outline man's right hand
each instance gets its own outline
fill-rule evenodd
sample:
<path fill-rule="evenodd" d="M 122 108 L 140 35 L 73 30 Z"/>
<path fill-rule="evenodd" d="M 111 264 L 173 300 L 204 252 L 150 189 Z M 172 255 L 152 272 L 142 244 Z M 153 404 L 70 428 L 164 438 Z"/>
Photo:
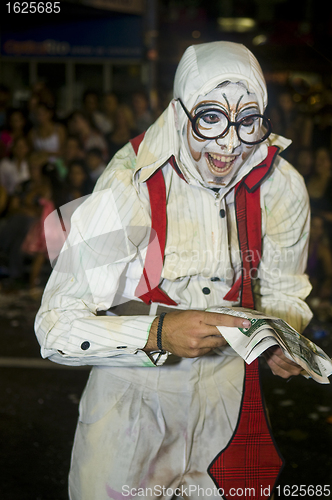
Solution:
<path fill-rule="evenodd" d="M 216 327 L 222 326 L 246 328 L 250 326 L 249 320 L 233 316 L 217 313 L 194 310 L 188 310 L 186 311 L 177 311 L 167 313 L 164 319 L 162 331 L 162 348 L 180 357 L 192 358 L 202 356 L 214 349 L 228 344 Z M 146 352 L 158 350 L 157 341 L 157 328 L 159 320 L 159 315 L 152 323 L 147 343 L 143 349 Z"/>

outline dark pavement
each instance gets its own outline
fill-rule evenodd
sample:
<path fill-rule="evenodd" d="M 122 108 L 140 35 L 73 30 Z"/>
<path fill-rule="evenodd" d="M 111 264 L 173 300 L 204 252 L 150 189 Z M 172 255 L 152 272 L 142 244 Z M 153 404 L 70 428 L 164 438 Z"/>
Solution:
<path fill-rule="evenodd" d="M 0 426 L 1 440 L 0 471 L 0 500 L 67 500 L 67 478 L 72 444 L 77 419 L 78 403 L 89 373 L 88 369 L 63 367 L 41 360 L 33 329 L 34 316 L 38 308 L 38 300 L 31 299 L 27 292 L 10 295 L 0 294 L 0 326 L 1 336 L 0 371 Z M 288 382 L 273 376 L 267 366 L 262 366 L 262 382 L 276 441 L 286 461 L 286 465 L 278 482 L 279 490 L 276 498 L 332 498 L 332 494 L 326 495 L 328 489 L 308 489 L 308 485 L 332 486 L 332 385 L 321 385 L 301 377 L 293 378 Z M 306 334 L 332 356 L 332 324 L 314 322 Z M 299 490 L 300 485 L 304 485 L 305 489 Z"/>

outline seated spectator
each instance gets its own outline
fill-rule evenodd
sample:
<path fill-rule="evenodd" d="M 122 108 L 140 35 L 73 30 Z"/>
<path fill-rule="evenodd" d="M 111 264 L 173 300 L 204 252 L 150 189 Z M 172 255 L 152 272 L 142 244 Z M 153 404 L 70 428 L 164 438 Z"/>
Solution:
<path fill-rule="evenodd" d="M 29 144 L 27 138 L 23 137 L 19 137 L 15 139 L 12 149 L 11 157 L 2 159 L 0 163 L 0 181 L 9 195 L 13 195 L 20 183 L 28 180 L 30 176 L 27 157 L 29 153 Z"/>
<path fill-rule="evenodd" d="M 74 159 L 78 159 L 79 158 L 83 159 L 85 157 L 85 153 L 80 143 L 80 140 L 75 135 L 67 136 L 65 141 L 63 155 L 57 159 L 54 163 L 57 171 L 58 178 L 62 181 L 66 179 L 68 172 L 68 166 L 70 162 Z"/>
<path fill-rule="evenodd" d="M 10 91 L 8 87 L 2 84 L 0 84 L 0 130 L 1 130 L 5 127 L 6 123 L 6 121 L 7 111 L 10 104 Z"/>
<path fill-rule="evenodd" d="M 55 97 L 52 91 L 46 86 L 44 82 L 38 80 L 32 87 L 30 96 L 28 102 L 28 118 L 30 123 L 34 126 L 38 125 L 36 116 L 37 112 L 38 105 L 41 103 L 45 104 L 49 109 L 55 109 Z"/>
<path fill-rule="evenodd" d="M 22 111 L 18 109 L 11 109 L 8 114 L 7 125 L 4 130 L 1 131 L 0 136 L 0 158 L 6 157 L 10 155 L 13 143 L 17 138 L 25 136 L 27 133 L 27 121 Z"/>
<path fill-rule="evenodd" d="M 325 148 L 320 148 L 314 152 L 314 164 L 312 173 L 309 176 L 307 180 L 307 188 L 310 199 L 311 210 L 323 217 L 326 222 L 327 234 L 331 241 L 332 235 L 332 204 L 331 200 L 332 178 L 332 167 L 331 156 L 329 150 Z"/>
<path fill-rule="evenodd" d="M 320 148 L 314 152 L 314 163 L 313 170 L 307 181 L 307 188 L 313 209 L 319 210 L 323 210 L 328 206 L 327 202 L 329 201 L 331 183 L 332 165 L 330 153 L 327 148 Z"/>
<path fill-rule="evenodd" d="M 3 222 L 1 220 L 5 214 L 8 203 L 8 194 L 6 190 L 0 181 L 0 229 Z"/>
<path fill-rule="evenodd" d="M 307 181 L 309 177 L 312 172 L 314 160 L 314 155 L 312 149 L 307 147 L 305 148 L 301 148 L 296 151 L 294 159 L 294 166 L 303 177 Z"/>
<path fill-rule="evenodd" d="M 153 122 L 153 117 L 151 112 L 149 109 L 149 102 L 147 97 L 144 92 L 138 91 L 133 94 L 132 99 L 132 104 L 134 112 L 135 128 L 138 134 L 146 131 Z"/>
<path fill-rule="evenodd" d="M 118 105 L 119 105 L 118 98 L 115 93 L 111 92 L 107 92 L 104 96 L 103 103 L 103 110 L 102 108 L 104 118 L 107 125 L 105 127 L 103 133 L 106 135 L 114 131 L 115 116 Z"/>
<path fill-rule="evenodd" d="M 68 165 L 72 160 L 80 158 L 83 159 L 85 155 L 85 153 L 79 139 L 76 136 L 72 135 L 68 135 L 65 142 L 64 150 L 63 159 L 66 165 Z"/>
<path fill-rule="evenodd" d="M 90 177 L 93 182 L 93 184 L 95 184 L 99 177 L 103 172 L 106 167 L 106 165 L 103 159 L 102 151 L 101 150 L 97 148 L 93 148 L 93 149 L 88 150 L 86 160 L 87 166 L 89 170 Z"/>
<path fill-rule="evenodd" d="M 101 149 L 103 153 L 103 159 L 107 161 L 108 154 L 107 145 L 105 140 L 101 133 L 96 130 L 91 122 L 87 116 L 83 113 L 79 111 L 74 111 L 68 118 L 68 129 L 70 134 L 76 136 L 79 140 L 82 145 L 84 151 L 86 152 L 90 149 L 95 148 L 95 147 Z"/>
<path fill-rule="evenodd" d="M 66 135 L 66 131 L 63 125 L 54 121 L 54 110 L 43 103 L 38 103 L 36 110 L 36 125 L 29 131 L 29 138 L 32 148 L 36 151 L 48 153 L 49 161 L 55 161 L 56 158 L 63 155 L 63 151 Z"/>
<path fill-rule="evenodd" d="M 270 113 L 270 117 L 273 124 L 273 132 L 292 140 L 293 144 L 293 148 L 288 149 L 282 154 L 286 159 L 292 163 L 294 162 L 293 154 L 296 149 L 307 146 L 311 144 L 311 138 L 312 122 L 311 118 L 301 111 L 299 109 L 297 104 L 293 98 L 294 90 L 289 87 L 283 87 L 279 92 L 276 105 L 271 108 Z"/>
<path fill-rule="evenodd" d="M 323 88 L 319 101 L 320 101 L 320 109 L 317 109 L 313 117 L 312 144 L 315 149 L 323 147 L 331 150 L 332 146 L 332 90 Z"/>
<path fill-rule="evenodd" d="M 90 178 L 89 171 L 84 160 L 80 159 L 70 161 L 68 169 L 68 174 L 66 184 L 66 202 L 72 201 L 87 195 L 91 193 L 93 189 L 93 183 Z"/>
<path fill-rule="evenodd" d="M 332 291 L 332 257 L 329 240 L 325 230 L 323 217 L 313 213 L 312 215 L 311 222 L 307 271 L 313 288 L 308 298 L 308 302 L 314 312 L 320 316 L 324 314 L 324 310 L 329 309 L 331 305 Z"/>
<path fill-rule="evenodd" d="M 89 119 L 96 129 L 104 135 L 110 132 L 109 123 L 108 119 L 104 115 L 104 114 L 100 112 L 99 107 L 99 97 L 97 92 L 92 90 L 88 90 L 84 93 L 83 100 L 83 107 L 82 111 Z"/>
<path fill-rule="evenodd" d="M 113 133 L 107 136 L 108 150 L 109 158 L 111 159 L 117 151 L 123 147 L 128 141 L 139 133 L 134 129 L 134 119 L 133 114 L 130 108 L 124 104 L 120 104 L 117 109 L 115 116 L 114 129 Z"/>
<path fill-rule="evenodd" d="M 12 198 L 10 203 L 8 215 L 0 229 L 0 249 L 7 255 L 8 263 L 8 272 L 11 283 L 22 278 L 24 273 L 24 255 L 22 249 L 22 245 L 32 225 L 39 220 L 43 212 L 44 200 L 50 200 L 52 195 L 49 180 L 42 174 L 42 168 L 45 162 L 45 157 L 42 153 L 32 152 L 28 159 L 30 179 L 20 185 L 17 191 Z"/>

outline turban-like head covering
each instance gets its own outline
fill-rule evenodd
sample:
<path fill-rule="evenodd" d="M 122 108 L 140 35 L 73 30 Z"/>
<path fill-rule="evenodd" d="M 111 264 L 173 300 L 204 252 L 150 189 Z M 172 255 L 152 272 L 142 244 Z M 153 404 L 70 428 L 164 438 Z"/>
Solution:
<path fill-rule="evenodd" d="M 244 82 L 250 93 L 255 93 L 259 104 L 260 112 L 263 113 L 267 104 L 267 92 L 265 80 L 260 66 L 254 55 L 243 45 L 238 43 L 218 41 L 216 42 L 194 45 L 187 48 L 182 57 L 176 71 L 174 85 L 174 99 L 180 98 L 187 108 L 191 109 L 199 95 L 204 95 L 211 91 L 220 84 L 226 81 L 235 82 Z"/>
<path fill-rule="evenodd" d="M 225 82 L 240 83 L 244 84 L 248 91 L 256 95 L 260 113 L 263 114 L 267 104 L 267 89 L 262 70 L 256 58 L 244 45 L 231 42 L 217 41 L 188 47 L 182 56 L 176 71 L 174 83 L 174 98 L 155 124 L 150 127 L 146 135 L 138 155 L 137 170 L 143 170 L 140 174 L 141 181 L 146 180 L 153 172 L 173 155 L 189 183 L 198 183 L 205 186 L 199 173 L 195 168 L 185 143 L 185 131 L 188 119 L 177 99 L 181 99 L 187 109 L 191 110 L 197 100 Z M 246 162 L 245 168 L 240 170 L 242 176 L 265 158 L 267 154 L 267 141 L 255 146 L 253 155 Z M 273 133 L 268 140 L 272 141 Z M 175 116 L 173 107 L 177 110 Z M 290 143 L 286 140 L 286 147 Z"/>

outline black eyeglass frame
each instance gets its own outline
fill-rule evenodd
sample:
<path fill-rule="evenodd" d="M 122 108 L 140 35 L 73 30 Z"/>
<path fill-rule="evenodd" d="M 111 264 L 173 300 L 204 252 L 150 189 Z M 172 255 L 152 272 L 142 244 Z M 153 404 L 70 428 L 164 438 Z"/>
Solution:
<path fill-rule="evenodd" d="M 268 118 L 263 115 L 259 114 L 255 114 L 247 115 L 237 122 L 230 121 L 226 113 L 224 113 L 221 109 L 217 108 L 210 108 L 199 111 L 193 118 L 187 109 L 184 105 L 180 98 L 177 98 L 191 123 L 194 133 L 199 137 L 206 140 L 213 140 L 217 139 L 226 135 L 231 126 L 234 126 L 238 137 L 241 142 L 248 145 L 254 145 L 258 144 L 262 142 L 268 138 L 272 131 L 272 126 L 271 122 Z M 211 137 L 207 137 L 200 133 L 197 126 L 197 122 L 207 111 L 210 112 L 217 111 L 215 112 L 221 113 L 225 116 L 228 122 L 227 128 L 220 134 L 216 136 Z M 249 142 L 244 140 L 239 136 L 238 129 L 242 123 L 249 118 L 254 118 L 256 117 L 263 118 L 267 125 L 267 131 L 265 135 L 260 139 L 256 141 Z"/>

